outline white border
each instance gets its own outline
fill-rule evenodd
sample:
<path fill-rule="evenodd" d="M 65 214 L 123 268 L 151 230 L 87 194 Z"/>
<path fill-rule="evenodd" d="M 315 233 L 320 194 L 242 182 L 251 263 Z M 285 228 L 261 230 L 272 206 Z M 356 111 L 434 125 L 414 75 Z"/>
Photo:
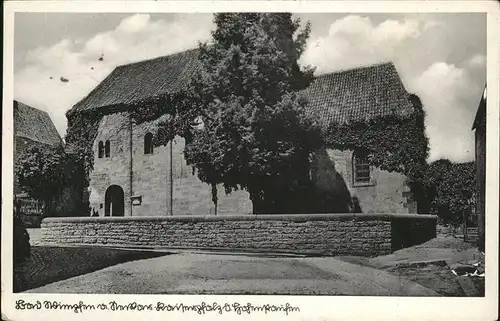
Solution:
<path fill-rule="evenodd" d="M 2 319 L 13 320 L 92 320 L 96 319 L 117 320 L 144 318 L 150 320 L 187 320 L 216 317 L 220 319 L 232 320 L 236 318 L 258 320 L 262 319 L 277 320 L 283 319 L 312 320 L 348 319 L 361 320 L 498 320 L 497 308 L 498 288 L 498 253 L 499 139 L 499 48 L 500 12 L 498 2 L 494 1 L 349 1 L 330 2 L 324 1 L 227 1 L 223 2 L 211 1 L 156 2 L 144 1 L 26 1 L 4 2 L 4 62 L 2 160 L 2 213 L 8 213 L 2 216 Z M 12 294 L 12 214 L 12 200 L 13 190 L 12 151 L 13 51 L 14 12 L 214 12 L 218 11 L 264 11 L 377 13 L 403 12 L 414 13 L 472 12 L 487 12 L 487 64 L 488 68 L 487 81 L 488 88 L 487 107 L 487 140 L 486 239 L 486 298 L 427 298 L 381 297 L 243 296 L 109 295 Z M 14 301 L 20 298 L 31 300 L 54 300 L 66 303 L 82 301 L 89 304 L 115 300 L 122 304 L 137 300 L 145 304 L 160 301 L 172 303 L 197 304 L 204 302 L 250 302 L 255 305 L 268 303 L 277 305 L 287 303 L 300 307 L 301 312 L 288 315 L 274 313 L 266 315 L 259 313 L 248 315 L 222 314 L 197 315 L 193 313 L 129 312 L 88 312 L 76 314 L 68 311 L 19 311 L 14 309 Z"/>

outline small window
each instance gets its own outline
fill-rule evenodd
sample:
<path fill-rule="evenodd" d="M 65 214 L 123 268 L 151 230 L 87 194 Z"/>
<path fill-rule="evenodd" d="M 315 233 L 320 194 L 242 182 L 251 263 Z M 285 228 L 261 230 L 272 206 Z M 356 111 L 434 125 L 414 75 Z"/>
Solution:
<path fill-rule="evenodd" d="M 108 139 L 105 143 L 105 157 L 110 157 L 110 143 Z"/>
<path fill-rule="evenodd" d="M 148 132 L 144 137 L 144 154 L 153 154 L 153 134 L 152 134 Z"/>
<path fill-rule="evenodd" d="M 355 153 L 353 159 L 353 173 L 354 183 L 366 184 L 371 182 L 371 173 L 369 159 L 368 155 L 359 153 Z"/>
<path fill-rule="evenodd" d="M 104 154 L 104 145 L 102 141 L 99 141 L 98 146 L 98 158 L 103 158 Z"/>

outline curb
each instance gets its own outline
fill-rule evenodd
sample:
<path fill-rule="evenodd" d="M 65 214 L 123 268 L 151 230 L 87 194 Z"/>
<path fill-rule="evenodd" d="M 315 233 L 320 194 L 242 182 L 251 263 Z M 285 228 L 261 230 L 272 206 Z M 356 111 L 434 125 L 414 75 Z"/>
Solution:
<path fill-rule="evenodd" d="M 242 251 L 212 250 L 179 249 L 169 248 L 153 248 L 131 247 L 125 246 L 125 247 L 106 245 L 71 244 L 45 244 L 41 243 L 33 246 L 44 247 L 55 247 L 78 248 L 102 248 L 126 251 L 149 252 L 154 252 L 165 253 L 166 255 L 181 254 L 190 254 L 213 255 L 231 255 L 255 257 L 297 258 L 316 257 L 331 257 L 329 256 L 324 256 L 316 254 L 306 254 L 284 253 L 276 252 Z"/>

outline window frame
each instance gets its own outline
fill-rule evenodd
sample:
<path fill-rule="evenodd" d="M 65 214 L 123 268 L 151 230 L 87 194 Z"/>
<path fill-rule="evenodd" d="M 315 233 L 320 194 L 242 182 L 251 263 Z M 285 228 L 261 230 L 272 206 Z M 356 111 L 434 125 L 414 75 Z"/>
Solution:
<path fill-rule="evenodd" d="M 104 146 L 104 156 L 105 158 L 109 158 L 110 156 L 110 141 L 108 140 L 106 140 Z"/>
<path fill-rule="evenodd" d="M 352 158 L 352 177 L 353 187 L 357 187 L 372 186 L 376 185 L 375 181 L 373 178 L 373 166 L 371 166 L 368 160 L 371 155 L 364 153 L 358 151 L 353 153 Z M 366 176 L 361 176 L 365 179 L 359 181 L 360 175 L 358 175 L 359 171 L 360 171 L 359 166 L 367 167 L 369 170 L 362 170 L 363 173 L 368 173 L 368 179 L 366 180 Z"/>
<path fill-rule="evenodd" d="M 103 141 L 99 141 L 98 144 L 98 157 L 99 159 L 103 158 L 105 154 L 104 151 L 105 150 Z"/>
<path fill-rule="evenodd" d="M 148 132 L 144 135 L 144 155 L 150 155 L 154 154 L 153 135 L 152 133 Z"/>

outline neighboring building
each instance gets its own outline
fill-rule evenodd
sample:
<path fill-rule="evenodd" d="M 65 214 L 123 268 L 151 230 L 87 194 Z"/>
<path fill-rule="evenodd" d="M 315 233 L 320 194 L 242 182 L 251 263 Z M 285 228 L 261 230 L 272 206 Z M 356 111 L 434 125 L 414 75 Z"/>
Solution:
<path fill-rule="evenodd" d="M 486 97 L 486 88 L 485 86 L 473 124 L 472 130 L 475 130 L 475 154 L 476 176 L 476 211 L 478 222 L 478 234 L 480 242 L 484 242 L 485 228 L 485 202 L 486 170 Z"/>
<path fill-rule="evenodd" d="M 117 67 L 111 74 L 68 112 L 69 117 L 75 113 L 103 113 L 93 147 L 95 154 L 94 170 L 90 174 L 90 203 L 92 210 L 102 216 L 149 216 L 166 215 L 215 214 L 209 186 L 199 181 L 183 157 L 184 138 L 178 137 L 166 146 L 153 147 L 152 140 L 154 129 L 154 122 L 137 125 L 132 122 L 126 106 L 139 102 L 146 102 L 162 95 L 182 93 L 191 76 L 199 68 L 197 49 Z M 394 66 L 390 63 L 319 76 L 308 89 L 312 109 L 319 114 L 325 125 L 329 122 L 352 121 L 395 114 L 408 115 L 413 112 L 413 106 Z M 331 182 L 350 197 L 356 198 L 363 212 L 414 213 L 416 209 L 402 175 L 371 168 L 362 154 L 353 156 L 352 152 L 326 151 L 318 154 L 315 174 L 319 184 Z M 247 192 L 239 191 L 226 195 L 223 188 L 219 188 L 217 215 L 252 213 L 252 205 Z M 323 179 L 329 172 L 335 175 L 333 180 Z"/>
<path fill-rule="evenodd" d="M 42 146 L 55 146 L 62 144 L 62 140 L 57 131 L 48 113 L 14 100 L 14 165 L 18 164 L 18 160 L 23 151 L 35 145 Z M 14 179 L 14 193 L 19 196 L 22 195 L 22 191 L 19 186 L 17 176 Z"/>
<path fill-rule="evenodd" d="M 56 146 L 63 143 L 48 113 L 14 100 L 14 114 L 14 166 L 18 163 L 20 155 L 26 150 L 33 146 Z M 16 207 L 21 213 L 21 218 L 25 225 L 31 227 L 39 226 L 43 209 L 43 203 L 33 199 L 23 192 L 19 184 L 18 178 L 14 174 L 14 195 L 17 202 Z"/>

